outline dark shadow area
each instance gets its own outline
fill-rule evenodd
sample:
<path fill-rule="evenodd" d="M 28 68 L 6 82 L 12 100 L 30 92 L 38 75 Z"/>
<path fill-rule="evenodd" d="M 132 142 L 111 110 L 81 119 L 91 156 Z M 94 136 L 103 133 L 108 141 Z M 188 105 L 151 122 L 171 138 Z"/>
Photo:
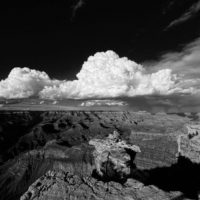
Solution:
<path fill-rule="evenodd" d="M 165 191 L 180 191 L 184 194 L 189 198 L 196 199 L 198 199 L 198 194 L 200 190 L 200 164 L 196 164 L 192 163 L 189 159 L 180 156 L 177 163 L 173 165 L 170 167 L 157 168 L 150 170 L 138 170 L 133 173 L 132 178 L 136 179 L 142 182 L 146 185 L 154 185 L 161 189 Z"/>
<path fill-rule="evenodd" d="M 1 159 L 0 160 L 0 165 L 2 160 L 2 162 L 14 157 L 16 154 L 15 152 L 9 153 L 9 149 L 13 147 L 18 142 L 20 138 L 24 136 L 31 131 L 34 126 L 41 122 L 42 118 L 41 117 L 41 112 L 37 111 L 38 112 L 28 112 L 30 113 L 24 112 L 11 112 L 1 111 L 0 114 L 0 155 Z"/>
<path fill-rule="evenodd" d="M 101 177 L 95 169 L 91 175 L 95 178 L 104 182 L 114 181 L 123 184 L 127 181 L 128 178 L 132 178 L 137 180 L 141 182 L 145 185 L 153 185 L 167 192 L 174 191 L 178 191 L 182 192 L 185 197 L 193 199 L 198 199 L 198 194 L 200 191 L 200 164 L 193 163 L 188 159 L 184 157 L 179 156 L 177 163 L 169 167 L 156 168 L 151 170 L 138 170 L 133 162 L 135 158 L 136 153 L 131 151 L 130 150 L 129 155 L 131 155 L 131 159 L 130 163 L 127 163 L 127 167 L 130 166 L 131 170 L 131 174 L 126 176 L 114 170 L 114 165 L 110 162 L 102 163 L 101 170 L 103 174 Z"/>
<path fill-rule="evenodd" d="M 115 170 L 113 168 L 113 164 L 110 162 L 106 162 L 108 163 L 103 163 L 103 167 L 105 167 L 105 170 L 102 170 L 103 174 L 102 176 L 100 175 L 99 174 L 95 168 L 92 173 L 92 177 L 96 179 L 104 182 L 105 183 L 112 181 L 117 182 L 123 184 L 125 183 L 128 177 L 129 176 L 123 176 Z"/>

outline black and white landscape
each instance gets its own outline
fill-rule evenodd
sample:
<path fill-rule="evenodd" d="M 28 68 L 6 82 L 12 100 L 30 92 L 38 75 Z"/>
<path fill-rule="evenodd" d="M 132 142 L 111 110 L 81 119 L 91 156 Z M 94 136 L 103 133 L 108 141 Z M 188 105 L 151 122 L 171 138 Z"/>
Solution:
<path fill-rule="evenodd" d="M 200 0 L 164 0 L 142 1 L 87 0 L 31 1 L 4 2 L 0 8 L 0 146 L 0 200 L 151 200 L 185 200 L 200 199 Z"/>

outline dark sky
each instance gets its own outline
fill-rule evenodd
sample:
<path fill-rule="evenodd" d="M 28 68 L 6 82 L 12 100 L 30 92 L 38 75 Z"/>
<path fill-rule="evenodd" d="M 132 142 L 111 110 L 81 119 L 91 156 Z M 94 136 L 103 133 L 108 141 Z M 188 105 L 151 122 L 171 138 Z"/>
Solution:
<path fill-rule="evenodd" d="M 15 66 L 32 68 L 46 71 L 51 77 L 63 79 L 74 79 L 76 73 L 80 70 L 82 63 L 86 60 L 88 56 L 100 51 L 105 51 L 110 49 L 115 51 L 121 56 L 125 56 L 140 63 L 151 60 L 157 60 L 163 54 L 167 52 L 178 51 L 200 35 L 200 17 L 199 13 L 200 7 L 197 0 L 154 0 L 150 1 L 132 0 L 122 0 L 124 1 L 110 0 L 51 0 L 45 1 L 29 0 L 25 2 L 19 0 L 14 3 L 1 4 L 0 9 L 0 78 L 6 78 L 10 70 Z"/>

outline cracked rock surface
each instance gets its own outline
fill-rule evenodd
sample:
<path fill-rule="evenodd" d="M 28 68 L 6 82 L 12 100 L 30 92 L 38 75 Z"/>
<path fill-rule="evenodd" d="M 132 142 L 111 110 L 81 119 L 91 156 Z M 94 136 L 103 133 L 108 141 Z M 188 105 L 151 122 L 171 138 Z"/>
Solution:
<path fill-rule="evenodd" d="M 95 147 L 95 151 L 93 153 L 96 169 L 97 173 L 101 176 L 105 176 L 108 178 L 113 178 L 119 176 L 121 176 L 118 178 L 123 178 L 123 176 L 127 176 L 131 174 L 131 171 L 133 167 L 134 158 L 136 153 L 140 152 L 140 148 L 138 146 L 134 145 L 129 145 L 124 141 L 120 139 L 118 131 L 114 131 L 114 133 L 109 135 L 107 138 L 103 139 L 93 139 L 89 141 L 89 144 L 94 146 Z"/>
<path fill-rule="evenodd" d="M 154 200 L 161 199 L 165 200 L 169 200 L 176 197 L 180 197 L 182 193 L 178 192 L 167 193 L 161 190 L 154 186 L 145 186 L 141 183 L 135 180 L 129 179 L 127 181 L 123 186 L 119 183 L 111 181 L 107 183 L 97 180 L 91 177 L 86 177 L 80 178 L 79 176 L 63 172 L 49 171 L 46 174 L 36 181 L 30 186 L 28 190 L 19 200 L 51 200 L 58 199 L 62 200 L 67 199 L 76 200 L 74 199 L 87 200 L 132 200 L 139 199 L 144 200 L 148 199 Z"/>

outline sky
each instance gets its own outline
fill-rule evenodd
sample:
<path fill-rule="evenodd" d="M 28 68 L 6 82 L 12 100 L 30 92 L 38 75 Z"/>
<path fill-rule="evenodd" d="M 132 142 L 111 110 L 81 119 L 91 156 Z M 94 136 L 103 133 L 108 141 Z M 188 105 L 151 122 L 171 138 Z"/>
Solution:
<path fill-rule="evenodd" d="M 65 0 L 31 1 L 17 1 L 11 4 L 10 2 L 2 4 L 0 8 L 0 81 L 0 96 L 6 98 L 21 98 L 35 96 L 42 98 L 70 98 L 75 99 L 98 98 L 134 98 L 138 96 L 154 95 L 167 96 L 195 96 L 195 100 L 199 97 L 200 81 L 200 0 L 155 0 L 151 1 L 131 0 L 118 1 L 114 0 Z"/>

